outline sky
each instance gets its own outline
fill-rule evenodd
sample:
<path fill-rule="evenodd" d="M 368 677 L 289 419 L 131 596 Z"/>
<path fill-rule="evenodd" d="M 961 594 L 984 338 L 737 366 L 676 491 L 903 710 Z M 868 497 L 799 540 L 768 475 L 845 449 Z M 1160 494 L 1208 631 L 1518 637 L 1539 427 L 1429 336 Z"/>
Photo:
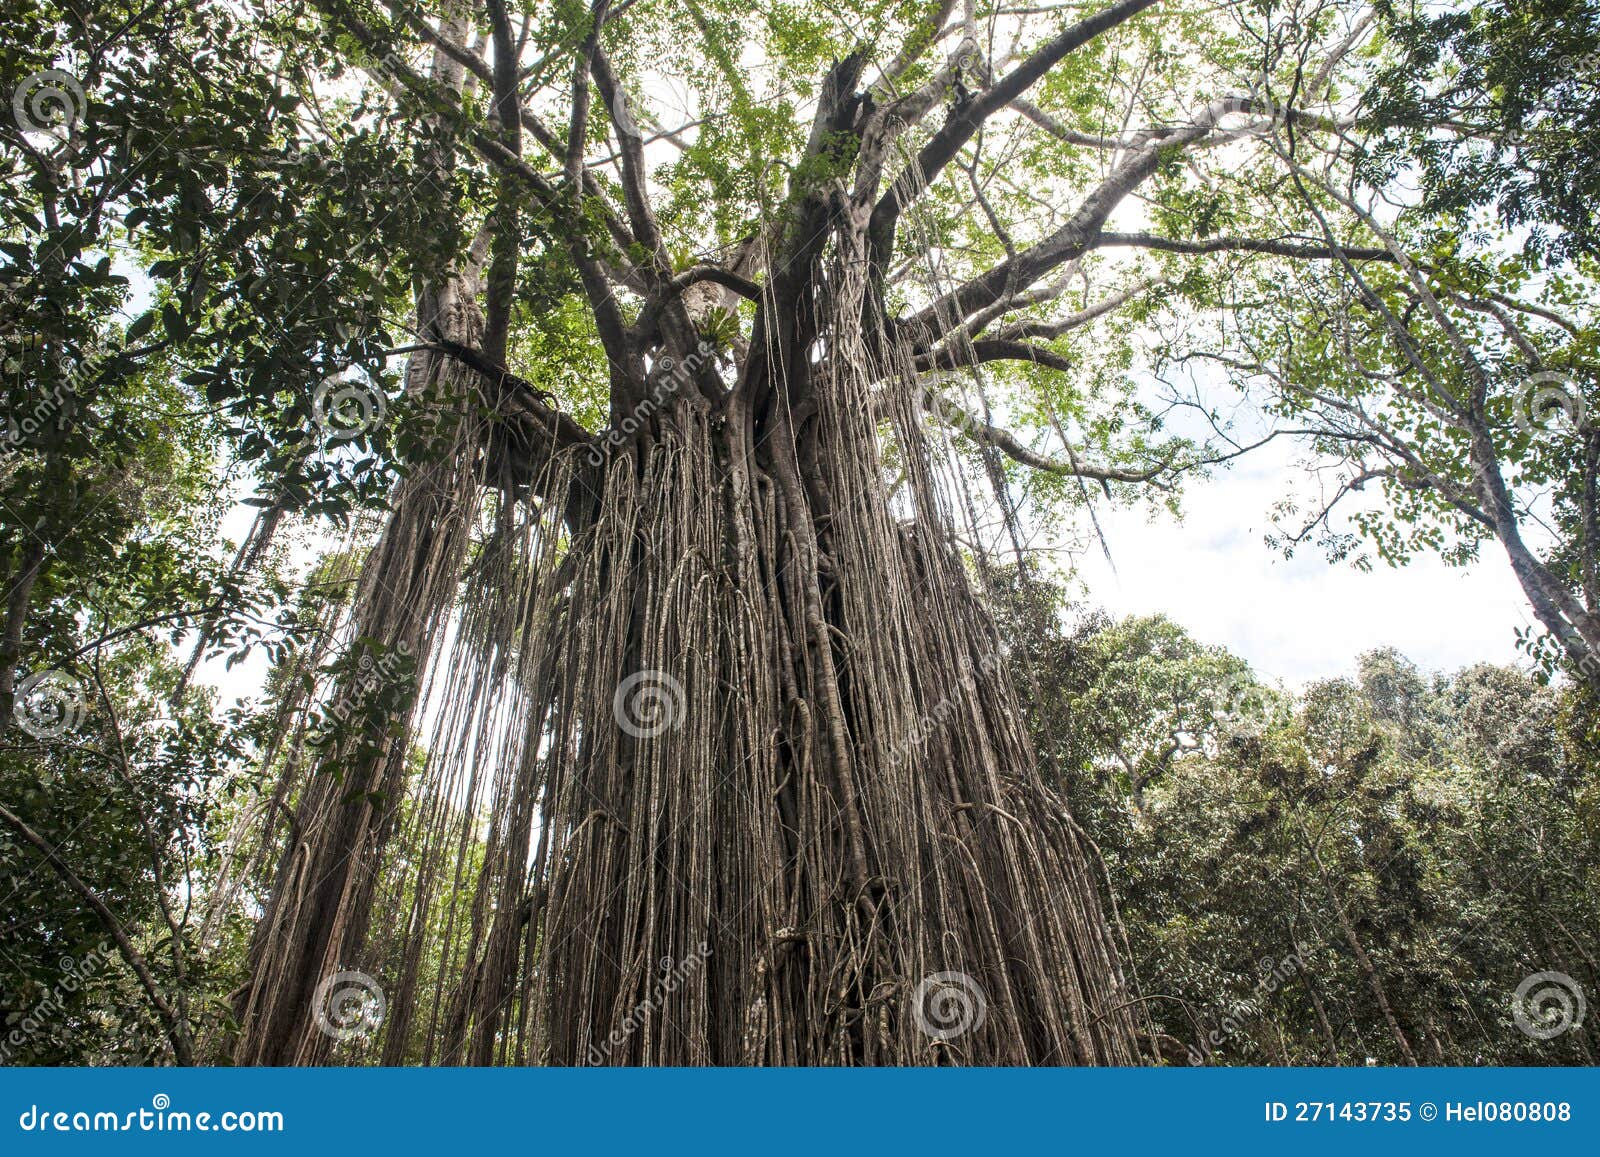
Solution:
<path fill-rule="evenodd" d="M 1183 522 L 1167 514 L 1099 507 L 1098 516 L 1116 568 L 1109 566 L 1097 545 L 1077 560 L 1085 600 L 1116 615 L 1165 613 L 1203 642 L 1223 645 L 1250 662 L 1258 674 L 1296 688 L 1313 679 L 1354 673 L 1356 656 L 1378 646 L 1393 646 L 1427 670 L 1451 671 L 1475 661 L 1517 662 L 1514 631 L 1533 622 L 1531 612 L 1498 546 L 1485 543 L 1478 561 L 1465 568 L 1446 567 L 1433 555 L 1420 555 L 1400 570 L 1379 562 L 1365 574 L 1348 563 L 1330 563 L 1320 551 L 1307 545 L 1290 560 L 1264 541 L 1271 505 L 1283 495 L 1287 471 L 1297 471 L 1290 449 L 1273 444 L 1241 459 L 1233 469 L 1193 485 L 1185 494 Z"/>

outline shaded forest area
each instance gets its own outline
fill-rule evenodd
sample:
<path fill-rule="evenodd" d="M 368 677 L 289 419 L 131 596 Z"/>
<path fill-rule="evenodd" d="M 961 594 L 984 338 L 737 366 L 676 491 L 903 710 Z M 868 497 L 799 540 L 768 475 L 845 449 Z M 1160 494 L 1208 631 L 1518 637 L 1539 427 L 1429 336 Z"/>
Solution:
<path fill-rule="evenodd" d="M 1600 975 L 1600 232 L 1600 7 L 1594 0 L 994 4 L 949 0 L 828 7 L 733 0 L 277 0 L 207 3 L 0 0 L 0 359 L 0 1057 L 6 1064 L 743 1064 L 1594 1065 Z M 1427 560 L 1506 570 L 1528 603 L 1520 663 L 1431 672 L 1389 649 L 1293 690 L 1162 616 L 1111 619 L 1079 585 L 1074 559 L 1117 551 L 1100 511 L 1176 518 L 1224 472 L 1268 448 L 1289 453 L 1260 558 L 1315 552 L 1359 572 Z"/>

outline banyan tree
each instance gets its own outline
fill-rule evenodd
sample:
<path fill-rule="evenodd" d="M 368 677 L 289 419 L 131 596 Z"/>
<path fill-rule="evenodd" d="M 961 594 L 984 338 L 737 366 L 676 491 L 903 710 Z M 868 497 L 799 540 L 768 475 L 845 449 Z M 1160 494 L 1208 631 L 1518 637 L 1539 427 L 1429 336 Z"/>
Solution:
<path fill-rule="evenodd" d="M 1053 413 L 1049 439 L 1018 435 L 988 384 L 1097 373 L 1057 340 L 1160 285 L 1148 276 L 1078 306 L 1090 259 L 1114 253 L 1328 255 L 1319 239 L 1165 234 L 1145 198 L 1175 164 L 1250 148 L 1297 120 L 1260 81 L 1278 49 L 1262 45 L 1257 72 L 1160 95 L 1128 79 L 1162 68 L 1152 0 L 997 11 L 949 0 L 829 16 L 796 5 L 446 0 L 430 10 L 319 0 L 316 28 L 349 67 L 327 99 L 400 110 L 425 128 L 412 195 L 445 256 L 416 267 L 400 404 L 405 464 L 373 541 L 326 564 L 355 592 L 328 615 L 317 678 L 283 680 L 277 778 L 236 853 L 270 877 L 225 1048 L 236 1063 L 655 1064 L 1121 1064 L 1152 1058 L 1142 995 L 1123 968 L 1094 850 L 1039 772 L 1019 712 L 1006 651 L 986 610 L 987 549 L 1026 534 L 1012 479 L 1022 469 L 1077 492 L 1168 481 L 1200 456 L 1176 441 L 1103 456 Z M 1322 29 L 1325 57 L 1294 62 L 1295 102 L 1314 106 L 1363 26 Z M 1063 79 L 1127 99 L 1117 119 L 1074 124 Z M 552 356 L 534 331 L 559 324 L 577 335 Z M 375 404 L 352 378 L 329 405 Z M 572 378 L 599 384 L 600 404 L 580 403 Z M 383 1002 L 369 1034 L 344 1032 Z"/>

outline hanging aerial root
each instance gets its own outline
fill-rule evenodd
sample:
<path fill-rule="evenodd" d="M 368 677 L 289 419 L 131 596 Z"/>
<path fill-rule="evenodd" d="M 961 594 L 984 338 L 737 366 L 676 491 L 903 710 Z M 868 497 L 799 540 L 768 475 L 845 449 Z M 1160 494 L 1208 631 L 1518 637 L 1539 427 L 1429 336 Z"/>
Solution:
<path fill-rule="evenodd" d="M 528 503 L 490 503 L 481 524 L 453 616 L 434 625 L 418 732 L 426 756 L 406 761 L 385 839 L 340 831 L 372 880 L 368 903 L 341 907 L 341 921 L 370 924 L 359 962 L 321 955 L 319 967 L 360 966 L 386 987 L 389 1012 L 378 1039 L 340 1047 L 395 1063 L 703 1064 L 1074 1064 L 1135 1062 L 1133 1021 L 1085 850 L 1036 771 L 999 643 L 956 550 L 909 358 L 882 364 L 858 337 L 862 287 L 841 274 L 831 287 L 829 348 L 807 371 L 816 407 L 792 425 L 781 409 L 753 424 L 696 398 L 677 398 L 596 472 L 582 448 L 550 456 Z M 892 498 L 881 466 L 885 438 L 894 440 L 908 487 Z M 287 867 L 287 887 L 316 874 L 311 863 Z"/>

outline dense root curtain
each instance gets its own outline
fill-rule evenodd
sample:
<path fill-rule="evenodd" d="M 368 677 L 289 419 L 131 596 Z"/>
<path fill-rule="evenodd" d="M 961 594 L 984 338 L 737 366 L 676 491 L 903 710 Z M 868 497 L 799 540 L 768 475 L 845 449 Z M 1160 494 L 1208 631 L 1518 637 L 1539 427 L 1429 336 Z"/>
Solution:
<path fill-rule="evenodd" d="M 339 675 L 316 696 L 295 694 L 291 679 L 282 714 L 299 715 L 293 738 L 268 754 L 285 762 L 278 784 L 265 804 L 266 838 L 246 851 L 265 857 L 282 838 L 275 879 L 251 947 L 251 983 L 238 995 L 237 1014 L 245 1028 L 233 1051 L 240 1064 L 307 1064 L 326 1057 L 328 1044 L 339 1035 L 327 1013 L 328 977 L 341 971 L 340 961 L 361 953 L 408 781 L 409 739 L 416 671 L 427 665 L 458 592 L 482 487 L 479 450 L 485 426 L 474 414 L 474 376 L 449 362 L 433 360 L 412 388 L 419 395 L 452 399 L 441 414 L 443 432 L 432 458 L 398 485 L 384 530 L 363 563 L 344 633 L 345 653 L 331 666 Z M 439 319 L 458 340 L 473 340 L 481 321 L 471 301 L 446 297 Z M 240 882 L 230 881 L 218 904 L 231 903 Z"/>
<path fill-rule="evenodd" d="M 1004 656 L 953 541 L 909 366 L 883 363 L 841 326 L 809 365 L 816 413 L 757 422 L 672 387 L 646 433 L 607 457 L 580 446 L 545 461 L 531 501 L 490 503 L 470 563 L 463 544 L 473 508 L 462 464 L 406 485 L 363 585 L 360 634 L 429 657 L 417 730 L 427 754 L 408 768 L 403 746 L 311 761 L 266 923 L 236 1059 L 270 1063 L 372 1057 L 395 1063 L 714 1064 L 1132 1063 L 1134 997 L 1122 981 L 1085 852 L 1060 801 L 1041 784 L 1009 685 Z M 383 991 L 387 1015 L 374 1034 L 343 1032 L 328 978 L 358 970 Z M 897 492 L 886 483 L 886 444 L 904 468 Z M 449 625 L 442 590 L 461 580 Z"/>

